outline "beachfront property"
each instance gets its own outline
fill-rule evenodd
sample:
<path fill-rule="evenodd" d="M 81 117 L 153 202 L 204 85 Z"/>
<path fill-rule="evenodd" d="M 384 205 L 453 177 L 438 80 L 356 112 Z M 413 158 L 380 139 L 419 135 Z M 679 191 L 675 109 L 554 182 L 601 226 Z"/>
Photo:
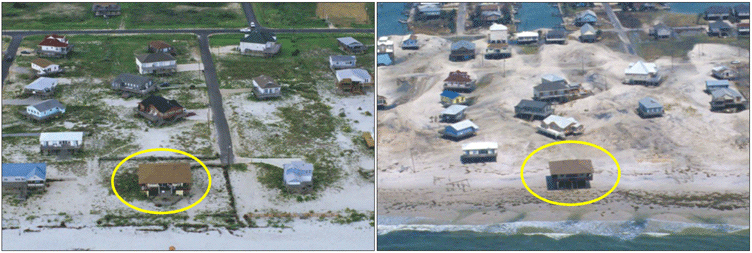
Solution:
<path fill-rule="evenodd" d="M 750 23 L 739 23 L 736 25 L 737 31 L 737 35 L 749 35 L 750 33 Z"/>
<path fill-rule="evenodd" d="M 480 13 L 480 20 L 482 23 L 482 25 L 486 25 L 494 23 L 500 21 L 503 16 L 503 14 L 501 10 L 503 5 L 507 3 L 493 3 L 489 4 L 480 4 L 476 5 L 476 13 Z"/>
<path fill-rule="evenodd" d="M 578 135 L 584 133 L 584 127 L 573 118 L 569 117 L 564 117 L 556 115 L 550 115 L 543 120 L 541 124 L 537 129 L 540 133 L 552 136 L 553 137 L 562 139 L 569 135 Z"/>
<path fill-rule="evenodd" d="M 140 74 L 169 74 L 173 73 L 177 71 L 176 59 L 171 55 L 167 53 L 162 52 L 153 53 L 141 54 L 136 56 L 136 62 Z"/>
<path fill-rule="evenodd" d="M 439 5 L 435 3 L 421 3 L 416 7 L 417 13 L 418 14 L 420 18 L 426 19 L 437 18 L 439 17 L 441 13 L 441 9 Z"/>
<path fill-rule="evenodd" d="M 547 190 L 574 189 L 586 189 L 590 188 L 590 182 L 593 178 L 594 171 L 591 160 L 587 159 L 573 159 L 571 160 L 550 161 L 549 164 L 550 176 L 546 176 L 547 186 Z"/>
<path fill-rule="evenodd" d="M 548 102 L 523 99 L 514 107 L 515 112 L 515 116 L 522 118 L 523 117 L 527 117 L 531 119 L 538 117 L 539 118 L 545 118 L 554 113 L 554 110 Z"/>
<path fill-rule="evenodd" d="M 743 19 L 749 19 L 750 17 L 750 6 L 747 4 L 742 3 L 737 5 L 732 8 L 733 16 L 740 20 Z"/>
<path fill-rule="evenodd" d="M 189 163 L 154 163 L 150 164 L 140 164 L 137 170 L 138 182 L 141 190 L 147 197 L 168 196 L 183 196 L 189 193 L 192 183 L 192 174 Z"/>
<path fill-rule="evenodd" d="M 538 41 L 539 35 L 538 33 L 530 31 L 523 31 L 516 34 L 516 40 L 518 44 L 534 43 Z"/>
<path fill-rule="evenodd" d="M 460 94 L 456 92 L 448 90 L 445 90 L 440 94 L 441 98 L 441 102 L 444 107 L 447 107 L 451 105 L 458 104 L 462 104 L 466 103 L 466 98 Z"/>
<path fill-rule="evenodd" d="M 43 77 L 39 77 L 39 78 L 24 87 L 24 94 L 41 97 L 43 98 L 50 97 L 55 93 L 56 87 L 58 83 L 58 80 L 54 78 Z"/>
<path fill-rule="evenodd" d="M 161 96 L 151 95 L 137 104 L 139 105 L 136 109 L 137 113 L 158 126 L 168 122 L 174 122 L 181 118 L 186 117 L 188 113 L 186 111 L 176 100 L 168 100 Z"/>
<path fill-rule="evenodd" d="M 644 118 L 654 117 L 658 117 L 664 115 L 664 109 L 662 105 L 655 99 L 651 97 L 644 97 L 638 101 L 638 106 L 637 110 L 639 115 Z"/>
<path fill-rule="evenodd" d="M 275 34 L 271 32 L 264 30 L 251 30 L 244 35 L 240 40 L 238 48 L 239 52 L 243 55 L 257 56 L 262 57 L 271 57 L 275 55 L 279 52 L 281 48 L 281 44 L 277 42 L 277 38 Z"/>
<path fill-rule="evenodd" d="M 257 99 L 261 99 L 272 98 L 281 96 L 281 86 L 271 78 L 265 75 L 260 75 L 260 76 L 253 78 L 252 82 L 253 86 L 253 92 Z"/>
<path fill-rule="evenodd" d="M 111 87 L 114 90 L 123 92 L 123 96 L 130 96 L 130 94 L 137 94 L 141 96 L 145 95 L 150 93 L 156 89 L 156 85 L 153 84 L 153 80 L 151 78 L 128 73 L 122 73 L 112 80 Z"/>
<path fill-rule="evenodd" d="M 340 49 L 348 53 L 354 54 L 358 54 L 365 53 L 367 48 L 366 48 L 364 44 L 351 37 L 340 37 L 342 38 L 337 38 L 338 44 Z"/>
<path fill-rule="evenodd" d="M 36 75 L 39 76 L 51 75 L 62 72 L 63 70 L 59 65 L 52 62 L 46 59 L 41 58 L 37 58 L 37 59 L 31 61 L 31 67 L 32 69 L 37 71 Z"/>
<path fill-rule="evenodd" d="M 415 50 L 419 49 L 419 45 L 418 43 L 417 36 L 414 34 L 409 34 L 411 35 L 406 35 L 404 39 L 401 43 L 401 48 L 404 50 Z"/>
<path fill-rule="evenodd" d="M 638 61 L 630 64 L 625 70 L 626 81 L 625 79 L 624 84 L 637 84 L 654 85 L 658 85 L 662 81 L 662 77 L 658 70 L 656 63 L 646 63 L 642 61 Z"/>
<path fill-rule="evenodd" d="M 379 38 L 377 42 L 377 54 L 386 54 L 393 58 L 394 56 L 394 41 L 390 40 L 388 36 L 383 36 Z"/>
<path fill-rule="evenodd" d="M 451 52 L 448 60 L 455 61 L 464 61 L 476 58 L 475 57 L 475 44 L 469 41 L 465 40 L 461 40 L 451 44 Z"/>
<path fill-rule="evenodd" d="M 356 69 L 348 69 L 336 70 L 335 74 L 337 81 L 337 86 L 339 90 L 344 92 L 359 93 L 357 94 L 363 93 L 364 86 L 368 86 L 373 85 L 374 82 L 371 75 L 367 71 L 363 69 L 358 68 Z"/>
<path fill-rule="evenodd" d="M 314 169 L 313 164 L 300 161 L 295 161 L 283 165 L 284 172 L 283 177 L 285 188 L 288 193 L 299 194 L 304 194 L 310 192 L 313 188 L 313 171 Z"/>
<path fill-rule="evenodd" d="M 93 12 L 95 16 L 103 16 L 104 18 L 121 15 L 121 7 L 116 3 L 93 3 L 92 6 L 92 12 Z"/>
<path fill-rule="evenodd" d="M 558 29 L 554 29 L 549 31 L 548 31 L 545 36 L 545 42 L 548 44 L 554 43 L 565 44 L 566 42 L 567 32 L 566 30 Z"/>
<path fill-rule="evenodd" d="M 74 45 L 69 43 L 67 37 L 55 34 L 51 34 L 46 36 L 37 46 L 36 53 L 37 55 L 47 57 L 61 57 L 66 56 L 73 51 Z"/>
<path fill-rule="evenodd" d="M 711 36 L 726 37 L 731 35 L 733 31 L 733 27 L 729 24 L 722 20 L 717 20 L 708 24 L 708 35 Z"/>
<path fill-rule="evenodd" d="M 378 96 L 377 97 L 377 109 L 382 110 L 380 109 L 385 109 L 387 105 L 387 102 L 386 97 L 380 95 Z"/>
<path fill-rule="evenodd" d="M 392 57 L 388 54 L 378 54 L 377 57 L 377 66 L 388 66 L 393 64 L 393 62 Z"/>
<path fill-rule="evenodd" d="M 147 46 L 147 51 L 151 53 L 161 52 L 165 53 L 169 53 L 173 55 L 175 54 L 175 50 L 174 47 L 167 43 L 163 41 L 159 40 L 155 41 L 150 41 Z"/>
<path fill-rule="evenodd" d="M 440 132 L 443 137 L 455 140 L 457 140 L 472 136 L 476 133 L 480 126 L 478 126 L 468 119 L 447 126 Z"/>
<path fill-rule="evenodd" d="M 494 23 L 490 26 L 489 30 L 488 41 L 488 45 L 485 51 L 485 59 L 499 59 L 511 57 L 511 49 L 508 44 L 508 28 L 501 24 Z"/>
<path fill-rule="evenodd" d="M 29 119 L 34 120 L 39 122 L 56 117 L 65 113 L 66 107 L 57 100 L 53 99 L 49 99 L 38 103 L 27 106 L 23 112 L 22 110 L 22 115 L 26 116 Z"/>
<path fill-rule="evenodd" d="M 579 40 L 582 42 L 587 42 L 589 43 L 596 42 L 597 38 L 597 32 L 595 28 L 591 25 L 587 23 L 580 28 L 580 33 Z"/>
<path fill-rule="evenodd" d="M 476 88 L 475 84 L 475 80 L 472 80 L 467 72 L 463 72 L 459 70 L 452 72 L 450 72 L 448 78 L 444 79 L 444 83 L 443 88 L 446 90 L 451 90 L 461 92 L 470 92 Z"/>
<path fill-rule="evenodd" d="M 467 143 L 462 145 L 462 149 L 463 153 L 460 157 L 461 163 L 476 162 L 484 162 L 489 161 L 496 162 L 497 155 L 498 143 L 494 142 L 475 142 L 471 143 Z"/>
<path fill-rule="evenodd" d="M 50 154 L 57 153 L 55 154 L 68 153 L 74 153 L 78 152 L 82 150 L 84 145 L 83 140 L 83 132 L 42 132 L 39 139 L 40 141 L 40 152 L 43 154 Z"/>
<path fill-rule="evenodd" d="M 29 191 L 40 190 L 44 190 L 46 179 L 46 163 L 2 163 L 2 189 L 4 193 L 15 192 L 19 194 L 18 199 L 25 199 Z"/>
<path fill-rule="evenodd" d="M 720 89 L 729 88 L 730 84 L 731 83 L 727 80 L 706 80 L 706 87 L 705 91 L 706 93 L 710 93 L 715 90 Z"/>
<path fill-rule="evenodd" d="M 738 76 L 738 72 L 737 71 L 726 66 L 717 66 L 712 69 L 712 76 L 718 79 L 724 79 L 728 80 L 730 79 L 734 79 Z"/>
<path fill-rule="evenodd" d="M 443 122 L 448 122 L 452 123 L 460 121 L 464 119 L 465 117 L 465 111 L 468 106 L 456 104 L 455 104 L 448 107 L 440 113 L 440 121 Z"/>
<path fill-rule="evenodd" d="M 551 74 L 546 74 L 541 77 L 541 83 L 533 88 L 534 95 L 533 99 L 538 101 L 565 102 L 586 96 L 590 93 L 583 89 L 579 83 L 570 83 L 565 79 L 557 75 Z"/>
<path fill-rule="evenodd" d="M 349 55 L 331 55 L 329 57 L 330 69 L 335 70 L 342 69 L 355 68 L 356 66 L 357 60 L 355 56 Z"/>
<path fill-rule="evenodd" d="M 710 6 L 703 12 L 703 16 L 705 20 L 723 20 L 728 19 L 728 17 L 732 14 L 732 10 L 730 7 L 726 6 Z"/>
<path fill-rule="evenodd" d="M 711 102 L 710 100 L 711 111 L 727 111 L 734 112 L 743 110 L 747 108 L 747 101 L 738 91 L 728 88 L 719 88 L 721 89 L 716 89 L 711 92 Z"/>
<path fill-rule="evenodd" d="M 652 27 L 649 31 L 649 35 L 654 37 L 654 39 L 663 39 L 670 38 L 673 32 L 672 28 L 666 25 L 662 22 L 660 22 Z"/>
<path fill-rule="evenodd" d="M 576 14 L 574 21 L 574 25 L 577 26 L 582 26 L 586 24 L 595 25 L 597 22 L 597 16 L 594 11 L 593 11 L 589 9 L 588 10 L 582 11 Z"/>

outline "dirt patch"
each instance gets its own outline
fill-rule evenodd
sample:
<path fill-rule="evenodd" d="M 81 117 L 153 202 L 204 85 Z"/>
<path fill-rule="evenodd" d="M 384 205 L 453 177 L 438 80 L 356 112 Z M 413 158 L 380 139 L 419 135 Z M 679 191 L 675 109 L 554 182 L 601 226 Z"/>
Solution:
<path fill-rule="evenodd" d="M 40 13 L 52 14 L 60 16 L 80 16 L 87 12 L 88 10 L 82 6 L 77 4 L 57 3 L 51 3 L 51 4 L 39 10 Z"/>
<path fill-rule="evenodd" d="M 365 3 L 318 3 L 317 6 L 316 13 L 317 17 L 324 19 L 329 19 L 332 23 L 349 24 L 349 21 L 354 23 L 369 24 L 368 15 L 366 12 Z"/>

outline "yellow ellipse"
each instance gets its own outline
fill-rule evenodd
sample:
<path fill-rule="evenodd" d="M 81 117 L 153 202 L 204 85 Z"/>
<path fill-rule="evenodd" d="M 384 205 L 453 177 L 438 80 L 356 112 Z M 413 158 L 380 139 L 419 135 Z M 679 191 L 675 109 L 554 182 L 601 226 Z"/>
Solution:
<path fill-rule="evenodd" d="M 609 152 L 605 149 L 597 145 L 588 142 L 571 140 L 567 140 L 565 141 L 560 141 L 547 144 L 538 148 L 528 155 L 525 159 L 522 165 L 520 174 L 522 182 L 526 189 L 534 196 L 548 203 L 556 205 L 565 206 L 579 206 L 591 204 L 600 200 L 606 197 L 614 191 L 618 185 L 621 175 L 621 171 L 620 166 L 616 158 Z M 527 162 L 535 153 L 548 147 L 566 143 L 579 144 L 593 147 L 598 149 L 607 154 L 615 162 L 618 172 L 616 181 L 614 185 L 608 192 L 601 196 L 592 200 L 587 201 L 583 202 L 569 203 L 558 202 L 546 199 L 540 196 L 530 189 L 526 183 L 523 175 L 525 166 Z"/>
<path fill-rule="evenodd" d="M 205 164 L 200 160 L 194 156 L 189 153 L 180 150 L 167 148 L 154 148 L 140 151 L 130 155 L 121 161 L 116 167 L 113 172 L 111 179 L 111 183 L 112 189 L 115 194 L 119 200 L 129 207 L 135 210 L 146 213 L 159 215 L 170 214 L 178 213 L 189 209 L 200 203 L 208 194 L 210 190 L 211 186 L 211 176 L 209 171 Z M 115 188 L 114 181 L 115 175 L 120 166 L 125 162 L 130 159 L 136 156 L 141 154 L 156 151 L 165 151 L 177 153 L 187 156 L 193 159 L 199 163 L 205 170 L 207 174 L 208 178 L 208 185 L 206 191 L 200 199 L 194 203 L 186 207 L 180 209 L 168 211 L 154 211 L 142 209 L 138 207 L 134 206 L 126 201 L 120 196 Z"/>

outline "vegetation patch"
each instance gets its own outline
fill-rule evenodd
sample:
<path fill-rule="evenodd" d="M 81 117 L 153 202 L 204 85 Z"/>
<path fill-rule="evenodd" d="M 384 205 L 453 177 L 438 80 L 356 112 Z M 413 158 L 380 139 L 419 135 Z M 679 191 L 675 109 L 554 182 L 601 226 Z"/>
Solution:
<path fill-rule="evenodd" d="M 114 184 L 120 196 L 127 201 L 138 200 L 148 200 L 146 194 L 141 191 L 141 188 L 138 182 L 138 176 L 134 168 L 127 169 L 122 167 L 115 176 Z M 115 194 L 109 186 L 110 176 L 107 176 L 107 184 L 111 194 Z"/>
<path fill-rule="evenodd" d="M 236 3 L 197 3 L 153 2 L 132 2 L 128 3 L 120 3 L 124 13 L 128 15 L 125 23 L 127 28 L 132 29 L 159 28 L 215 28 L 242 27 L 247 26 L 247 21 L 241 7 Z"/>
<path fill-rule="evenodd" d="M 638 55 L 648 61 L 652 61 L 663 56 L 667 56 L 680 57 L 688 61 L 688 52 L 692 50 L 697 44 L 709 43 L 722 44 L 743 48 L 749 48 L 750 44 L 749 37 L 727 38 L 710 37 L 705 34 L 686 37 L 680 37 L 677 39 L 662 40 L 654 41 L 656 40 L 645 41 L 636 44 L 638 50 Z"/>
<path fill-rule="evenodd" d="M 253 4 L 254 13 L 262 26 L 270 28 L 326 28 L 327 25 L 324 19 L 316 16 L 317 3 L 307 2 L 309 3 L 295 2 L 280 3 L 262 2 L 254 2 Z"/>
<path fill-rule="evenodd" d="M 102 17 L 96 17 L 91 10 L 91 3 L 83 3 L 61 2 L 57 3 L 47 2 L 4 2 L 2 5 L 2 16 L 3 30 L 67 30 L 90 29 L 117 29 L 123 17 L 121 16 L 116 16 L 105 19 Z"/>

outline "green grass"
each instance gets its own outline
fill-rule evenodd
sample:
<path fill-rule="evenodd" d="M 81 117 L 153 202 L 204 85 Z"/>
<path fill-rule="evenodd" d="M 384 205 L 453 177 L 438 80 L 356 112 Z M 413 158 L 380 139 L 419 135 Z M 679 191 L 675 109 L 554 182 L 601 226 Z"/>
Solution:
<path fill-rule="evenodd" d="M 670 56 L 686 58 L 688 52 L 692 50 L 696 44 L 707 43 L 712 43 L 723 44 L 745 48 L 749 48 L 750 44 L 749 37 L 729 38 L 710 37 L 706 35 L 703 34 L 689 37 L 681 37 L 677 40 L 672 39 L 655 41 L 644 41 L 641 43 L 636 44 L 638 55 L 648 61 L 651 61 L 663 56 Z"/>
<path fill-rule="evenodd" d="M 328 27 L 324 19 L 316 18 L 316 3 L 309 2 L 305 3 L 295 2 L 281 3 L 255 2 L 252 3 L 253 9 L 257 19 L 262 26 L 270 28 L 324 28 Z"/>
<path fill-rule="evenodd" d="M 134 58 L 136 54 L 146 53 L 147 44 L 154 40 L 162 40 L 172 45 L 177 49 L 176 59 L 178 64 L 197 62 L 191 55 L 191 51 L 198 47 L 195 35 L 184 35 L 180 34 L 170 35 L 155 34 L 150 35 L 109 36 L 99 35 L 74 35 L 68 36 L 69 41 L 76 46 L 68 58 L 49 59 L 67 69 L 64 77 L 82 77 L 89 76 L 97 78 L 111 79 L 122 73 L 139 73 Z M 43 39 L 43 35 L 25 37 L 20 47 L 33 48 Z M 29 67 L 31 61 L 38 57 L 31 55 L 20 55 L 16 61 L 18 66 Z"/>
<path fill-rule="evenodd" d="M 101 17 L 95 17 L 93 12 L 91 12 L 91 3 L 59 3 L 26 2 L 22 3 L 2 3 L 2 30 L 63 30 L 86 29 L 117 29 L 123 17 L 121 16 L 112 17 L 107 20 Z"/>
<path fill-rule="evenodd" d="M 237 28 L 247 26 L 247 21 L 241 7 L 235 8 L 225 9 L 229 3 L 171 3 L 153 2 L 135 3 L 120 3 L 127 16 L 125 24 L 128 29 L 167 28 Z"/>
<path fill-rule="evenodd" d="M 146 194 L 141 191 L 141 188 L 138 183 L 138 176 L 135 172 L 135 168 L 130 170 L 122 170 L 115 175 L 114 183 L 119 195 L 124 199 L 128 201 L 135 200 L 148 200 Z M 110 176 L 108 176 L 107 179 L 108 183 Z M 110 191 L 112 192 L 111 186 Z"/>

